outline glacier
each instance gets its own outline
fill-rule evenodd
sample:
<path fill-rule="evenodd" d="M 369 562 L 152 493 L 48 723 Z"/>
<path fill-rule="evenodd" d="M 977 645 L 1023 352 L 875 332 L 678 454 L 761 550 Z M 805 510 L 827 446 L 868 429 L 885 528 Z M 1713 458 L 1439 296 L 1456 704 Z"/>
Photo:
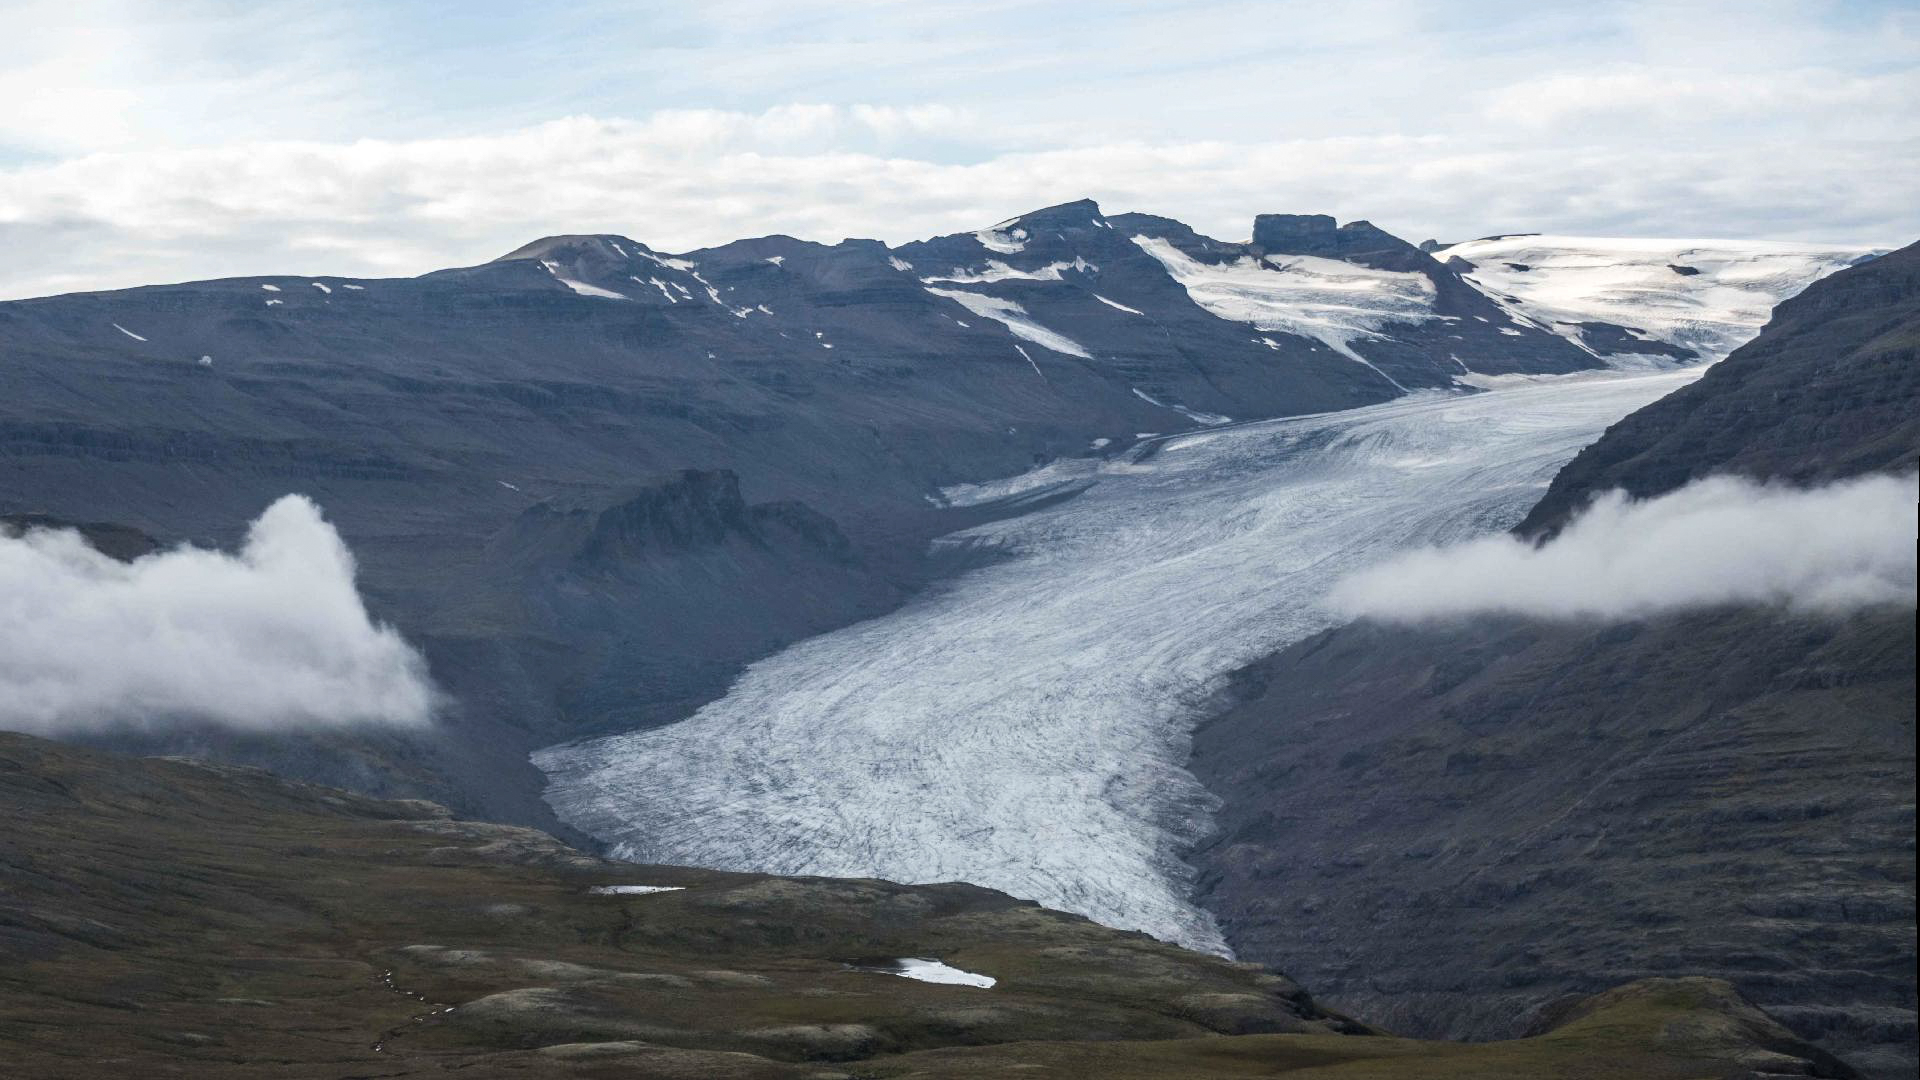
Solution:
<path fill-rule="evenodd" d="M 1604 373 L 1525 382 L 1470 394 L 1429 392 L 1362 409 L 1230 426 L 1148 442 L 1114 457 L 1061 463 L 1028 478 L 942 492 L 955 505 L 1058 490 L 1077 493 L 1026 514 L 953 534 L 940 543 L 990 548 L 1002 557 L 933 589 L 891 614 L 800 642 L 747 668 L 727 695 L 676 725 L 544 748 L 532 756 L 550 780 L 546 797 L 561 819 L 606 842 L 617 858 L 767 872 L 872 877 L 915 883 L 966 880 L 1200 950 L 1228 953 L 1217 925 L 1189 899 L 1191 871 L 1181 855 L 1209 831 L 1212 798 L 1184 769 L 1191 730 L 1236 668 L 1337 622 L 1322 600 L 1335 579 L 1405 548 L 1466 538 L 1512 526 L 1569 458 L 1617 419 L 1699 376 L 1698 367 L 1647 373 Z"/>
<path fill-rule="evenodd" d="M 1758 333 L 1777 305 L 1816 280 L 1886 250 L 1881 248 L 1766 241 L 1662 239 L 1517 234 L 1479 239 L 1434 250 L 1436 260 L 1462 259 L 1473 266 L 1463 275 L 1513 314 L 1579 343 L 1577 323 L 1610 322 L 1633 328 L 1645 339 L 1692 349 L 1704 359 L 1715 361 Z"/>

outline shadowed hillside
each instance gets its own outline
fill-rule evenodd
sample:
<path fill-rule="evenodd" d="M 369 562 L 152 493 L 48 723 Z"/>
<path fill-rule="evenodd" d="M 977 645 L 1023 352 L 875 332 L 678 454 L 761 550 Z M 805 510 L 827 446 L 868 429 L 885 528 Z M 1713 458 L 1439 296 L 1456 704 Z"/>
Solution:
<path fill-rule="evenodd" d="M 1607 624 L 1486 619 L 1408 627 L 1363 622 L 1312 637 L 1239 673 L 1234 704 L 1197 734 L 1191 767 L 1224 802 L 1217 835 L 1196 856 L 1203 897 L 1242 957 L 1287 966 L 1332 1001 L 1370 1021 L 1430 1036 L 1506 1038 L 1555 998 L 1646 975 L 1707 974 L 1726 979 L 1797 1031 L 1879 1077 L 1911 1076 L 1915 1061 L 1914 806 L 1915 631 L 1911 608 L 1829 617 L 1741 607 Z M 1617 485 L 1645 497 L 1721 471 L 1806 483 L 1912 466 L 1920 446 L 1920 375 L 1913 349 L 1920 318 L 1920 249 L 1910 248 L 1835 275 L 1784 304 L 1762 335 L 1688 387 L 1626 418 L 1566 467 L 1521 529 L 1551 533 L 1594 493 Z"/>

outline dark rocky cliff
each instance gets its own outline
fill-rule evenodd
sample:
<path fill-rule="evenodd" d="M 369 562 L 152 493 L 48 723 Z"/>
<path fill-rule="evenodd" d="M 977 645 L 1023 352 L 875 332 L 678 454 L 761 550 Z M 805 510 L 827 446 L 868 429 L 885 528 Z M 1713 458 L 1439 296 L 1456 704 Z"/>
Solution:
<path fill-rule="evenodd" d="M 1428 1036 L 1499 1038 L 1523 1031 L 1533 1011 L 1560 997 L 1647 975 L 1724 977 L 1800 1033 L 1882 1077 L 1911 1068 L 1914 1034 L 1914 636 L 1911 612 L 1861 616 L 1839 623 L 1719 611 L 1610 627 L 1504 622 L 1422 630 L 1361 624 L 1315 637 L 1241 673 L 1238 704 L 1197 733 L 1192 768 L 1223 801 L 1216 840 L 1196 855 L 1202 896 L 1242 958 L 1286 965 L 1338 1006 L 1382 1026 Z"/>
<path fill-rule="evenodd" d="M 655 484 L 617 493 L 608 499 L 578 497 L 535 504 L 495 537 L 482 560 L 485 581 L 467 596 L 480 620 L 519 628 L 530 652 L 549 657 L 538 672 L 557 706 L 541 727 L 555 738 L 609 726 L 637 729 L 680 717 L 700 704 L 703 690 L 746 663 L 788 642 L 886 611 L 911 590 L 918 564 L 906 554 L 861 551 L 829 517 L 796 500 L 748 504 L 732 471 L 688 470 Z"/>
<path fill-rule="evenodd" d="M 1646 974 L 1708 974 L 1727 979 L 1794 1029 L 1878 1077 L 1912 1076 L 1916 1057 L 1914 807 L 1915 626 L 1911 609 L 1814 618 L 1765 609 L 1726 609 L 1606 625 L 1486 619 L 1416 628 L 1360 623 L 1315 636 L 1241 672 L 1233 705 L 1196 733 L 1192 769 L 1223 800 L 1217 837 L 1194 855 L 1205 901 L 1243 958 L 1285 964 L 1342 1007 L 1372 1021 L 1422 1034 L 1480 1038 L 1510 1036 L 1559 996 Z M 1912 352 L 1920 308 L 1912 248 L 1841 273 L 1783 305 L 1764 333 L 1693 385 L 1625 419 L 1569 465 L 1521 528 L 1549 534 L 1594 492 L 1618 485 L 1645 496 L 1721 470 L 1772 480 L 1812 481 L 1911 466 L 1920 447 L 1920 383 Z"/>

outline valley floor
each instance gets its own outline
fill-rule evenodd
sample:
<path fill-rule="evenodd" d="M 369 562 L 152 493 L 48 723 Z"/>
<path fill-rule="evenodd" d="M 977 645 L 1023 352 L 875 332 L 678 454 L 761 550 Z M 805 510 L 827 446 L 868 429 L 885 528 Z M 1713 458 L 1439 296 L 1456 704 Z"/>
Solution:
<path fill-rule="evenodd" d="M 1510 381 L 1477 395 L 1426 393 L 1365 409 L 1244 425 L 1166 439 L 1107 462 L 1057 465 L 1030 480 L 949 492 L 956 502 L 1078 488 L 1080 494 L 1030 514 L 955 534 L 943 543 L 990 546 L 1008 557 L 947 584 L 892 614 L 802 642 L 752 666 L 725 697 L 673 726 L 545 749 L 534 756 L 552 782 L 547 797 L 563 819 L 605 841 L 619 857 L 740 870 L 877 877 L 904 882 L 970 881 L 1206 951 L 1226 951 L 1214 919 L 1188 901 L 1191 872 L 1180 855 L 1210 829 L 1210 797 L 1183 767 L 1192 725 L 1231 671 L 1335 622 L 1319 601 L 1332 580 L 1393 550 L 1502 529 L 1518 521 L 1565 462 L 1615 420 L 1697 377 L 1692 370 Z"/>

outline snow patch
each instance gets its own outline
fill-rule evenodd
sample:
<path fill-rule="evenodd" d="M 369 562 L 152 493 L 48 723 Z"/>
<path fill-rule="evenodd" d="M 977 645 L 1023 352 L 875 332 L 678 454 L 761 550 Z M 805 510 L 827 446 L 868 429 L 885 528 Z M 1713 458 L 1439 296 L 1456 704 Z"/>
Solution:
<path fill-rule="evenodd" d="M 1015 344 L 1015 348 L 1023 358 L 1027 361 L 1034 371 L 1044 379 L 1045 375 L 1038 366 L 1033 359 L 1022 346 Z"/>
<path fill-rule="evenodd" d="M 271 284 L 261 284 L 260 287 L 263 291 L 274 292 L 281 292 L 280 288 L 278 286 Z"/>
<path fill-rule="evenodd" d="M 1133 236 L 1132 241 L 1162 264 L 1198 305 L 1218 317 L 1253 325 L 1256 329 L 1280 331 L 1320 341 L 1339 354 L 1372 369 L 1400 390 L 1406 390 L 1351 347 L 1354 340 L 1386 336 L 1382 331 L 1388 324 L 1425 322 L 1434 318 L 1435 286 L 1425 274 L 1379 270 L 1342 261 L 1309 256 L 1269 256 L 1259 261 L 1248 255 L 1227 263 L 1211 264 L 1192 259 L 1164 238 Z"/>
<path fill-rule="evenodd" d="M 645 251 L 637 251 L 636 254 L 665 268 L 685 272 L 690 272 L 697 269 L 697 264 L 691 261 L 683 259 L 659 256 Z"/>
<path fill-rule="evenodd" d="M 741 308 L 735 308 L 725 302 L 716 287 L 709 282 L 696 271 L 689 271 L 692 277 L 704 290 L 713 303 L 726 309 L 737 318 L 746 318 L 752 313 L 753 309 L 749 307 Z"/>
<path fill-rule="evenodd" d="M 1033 321 L 1022 305 L 1014 301 L 963 290 L 940 289 L 928 287 L 926 291 L 934 295 L 952 299 L 975 314 L 1000 322 L 1015 336 L 1061 353 L 1091 360 L 1093 355 L 1072 339 L 1044 327 Z"/>
<path fill-rule="evenodd" d="M 1181 405 L 1165 402 L 1136 387 L 1131 392 L 1137 397 L 1157 407 L 1168 409 L 1205 426 L 1216 426 L 1232 422 L 1232 417 L 1223 415 L 1207 413 L 1193 410 Z"/>
<path fill-rule="evenodd" d="M 577 294 L 585 296 L 621 300 L 627 300 L 631 298 L 617 292 L 568 278 L 561 274 L 559 264 L 548 260 L 541 260 L 540 264 L 551 276 Z"/>
<path fill-rule="evenodd" d="M 116 323 L 112 323 L 113 327 L 131 339 L 142 342 L 147 342 L 146 338 Z"/>
<path fill-rule="evenodd" d="M 620 293 L 586 283 L 556 275 L 556 279 L 577 294 L 590 297 L 620 300 L 626 300 L 631 299 Z"/>
<path fill-rule="evenodd" d="M 324 294 L 330 295 L 333 289 L 321 282 L 316 281 L 310 283 L 312 287 L 316 288 Z"/>
<path fill-rule="evenodd" d="M 1877 249 L 1856 246 L 1750 241 L 1608 238 L 1555 235 L 1495 237 L 1461 243 L 1433 253 L 1441 261 L 1457 257 L 1474 264 L 1465 276 L 1521 322 L 1547 329 L 1583 346 L 1576 323 L 1598 321 L 1639 328 L 1654 340 L 1691 349 L 1709 361 L 1719 359 L 1757 334 L 1777 305 L 1816 280 L 1875 253 Z"/>
<path fill-rule="evenodd" d="M 593 895 L 641 895 L 677 891 L 684 891 L 685 887 L 671 886 L 632 885 L 606 885 L 589 887 L 588 892 Z"/>
<path fill-rule="evenodd" d="M 1015 228 L 1007 229 L 1014 221 L 1009 221 L 974 234 L 979 243 L 989 250 L 1002 254 L 1011 254 L 1023 251 L 1029 234 L 1023 229 Z"/>
<path fill-rule="evenodd" d="M 1062 261 L 1050 263 L 1036 270 L 1020 270 L 998 260 L 989 260 L 985 269 L 977 270 L 956 267 L 946 276 L 922 277 L 921 282 L 928 284 L 940 283 L 981 284 L 1010 280 L 1056 282 L 1064 280 L 1061 272 L 1069 270 L 1085 273 L 1098 273 L 1098 266 L 1077 256 L 1071 263 Z"/>
<path fill-rule="evenodd" d="M 947 985 L 959 985 L 990 989 L 998 982 L 994 977 L 968 972 L 948 965 L 936 959 L 926 958 L 901 958 L 893 962 L 893 968 L 888 973 L 924 982 Z"/>

